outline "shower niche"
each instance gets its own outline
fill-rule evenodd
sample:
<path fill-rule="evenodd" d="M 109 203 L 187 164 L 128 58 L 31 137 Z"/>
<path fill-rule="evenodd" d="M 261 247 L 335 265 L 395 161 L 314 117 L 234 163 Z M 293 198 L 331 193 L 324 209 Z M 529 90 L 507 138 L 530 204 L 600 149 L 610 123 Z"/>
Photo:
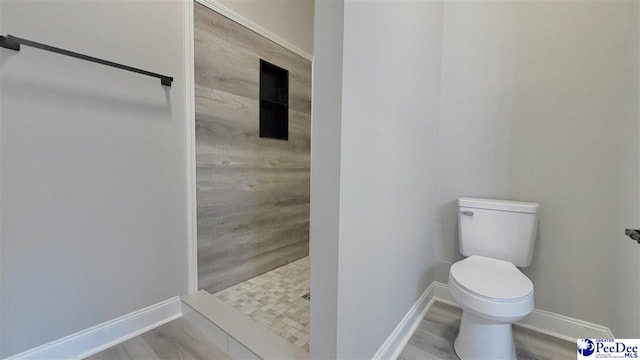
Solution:
<path fill-rule="evenodd" d="M 260 58 L 260 88 L 259 95 L 260 99 L 259 112 L 260 122 L 259 136 L 262 138 L 270 138 L 284 140 L 288 140 L 288 125 L 289 121 L 288 112 L 289 82 L 289 72 Z"/>

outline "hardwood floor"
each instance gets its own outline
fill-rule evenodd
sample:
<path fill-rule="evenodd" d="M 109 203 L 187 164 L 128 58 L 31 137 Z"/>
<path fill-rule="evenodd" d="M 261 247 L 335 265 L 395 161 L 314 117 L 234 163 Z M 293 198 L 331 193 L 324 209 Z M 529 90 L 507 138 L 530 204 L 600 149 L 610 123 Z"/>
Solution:
<path fill-rule="evenodd" d="M 189 311 L 185 316 L 87 358 L 91 360 L 176 359 L 201 359 L 226 360 L 231 358 L 216 345 L 216 337 L 211 328 L 211 324 L 200 315 Z M 458 331 L 462 311 L 457 307 L 437 300 L 430 308 L 422 321 L 399 356 L 398 360 L 438 359 L 449 360 L 458 359 L 453 348 L 453 343 Z M 518 360 L 550 360 L 575 359 L 577 344 L 514 325 L 514 338 Z"/>
<path fill-rule="evenodd" d="M 164 325 L 86 358 L 90 360 L 125 360 L 142 359 L 146 360 L 171 359 L 226 360 L 231 358 L 213 342 L 212 337 L 202 325 L 192 318 L 185 316 L 172 321 Z"/>
<path fill-rule="evenodd" d="M 429 359 L 458 359 L 453 348 L 453 344 L 458 331 L 462 312 L 460 308 L 438 301 L 433 304 L 398 358 L 398 360 Z M 540 333 L 515 325 L 513 329 L 517 356 L 519 360 L 548 360 L 576 359 L 576 344 Z"/>

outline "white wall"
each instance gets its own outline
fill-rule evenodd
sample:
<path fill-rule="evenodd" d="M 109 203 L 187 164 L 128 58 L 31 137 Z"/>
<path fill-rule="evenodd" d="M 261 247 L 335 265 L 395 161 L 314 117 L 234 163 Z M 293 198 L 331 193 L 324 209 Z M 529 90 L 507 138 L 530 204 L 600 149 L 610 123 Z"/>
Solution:
<path fill-rule="evenodd" d="M 312 128 L 310 214 L 310 254 L 311 264 L 310 285 L 313 290 L 314 298 L 310 305 L 310 340 L 311 348 L 310 357 L 314 359 L 328 359 L 335 358 L 337 353 L 338 255 L 340 200 L 340 178 L 342 86 L 344 0 L 316 1 L 315 6 L 315 34 L 313 79 Z"/>
<path fill-rule="evenodd" d="M 312 286 L 314 294 L 318 293 L 316 284 L 326 281 L 325 290 L 337 282 L 337 327 L 332 334 L 328 322 L 323 323 L 324 335 L 317 331 L 319 314 L 312 309 L 311 358 L 370 358 L 384 341 L 432 280 L 432 233 L 438 127 L 442 2 L 373 2 L 345 1 L 344 6 L 342 42 L 340 46 L 341 6 L 318 2 L 316 24 L 312 190 Z M 331 78 L 332 83 L 320 83 L 323 73 L 338 66 L 335 61 L 342 61 L 342 87 L 336 89 L 337 75 Z M 339 207 L 326 208 L 314 200 L 320 187 L 333 202 L 339 195 Z M 339 257 L 336 276 L 334 262 L 325 263 L 315 260 L 318 253 L 330 253 Z M 335 349 L 319 349 L 317 345 L 337 337 Z M 319 154 L 320 149 L 332 147 L 338 139 L 341 146 L 328 154 Z M 340 170 L 339 185 L 334 180 L 336 165 Z M 321 335 L 333 337 L 329 340 L 322 339 Z M 336 138 L 329 137 L 332 128 Z"/>
<path fill-rule="evenodd" d="M 333 263 L 312 265 L 312 285 L 322 282 L 338 298 L 335 335 L 331 333 L 335 308 L 331 303 L 331 319 L 321 325 L 339 357 L 356 358 L 370 357 L 431 279 L 446 281 L 449 265 L 460 258 L 457 242 L 456 198 L 461 195 L 537 201 L 541 203 L 539 235 L 532 265 L 524 271 L 534 280 L 538 308 L 609 326 L 619 338 L 639 336 L 639 253 L 637 245 L 624 236 L 624 227 L 637 227 L 640 216 L 640 148 L 638 144 L 638 2 L 458 2 L 428 3 L 345 1 L 343 19 L 337 4 L 333 15 L 316 16 L 316 72 L 330 60 L 342 62 L 342 77 L 320 87 L 317 78 L 314 90 L 314 111 L 314 159 L 328 162 L 320 169 L 314 161 L 313 190 L 330 183 L 327 194 L 340 197 L 339 205 L 319 211 L 318 200 L 312 203 L 312 254 L 322 251 L 339 258 L 337 275 Z M 312 358 L 333 357 L 333 348 L 321 353 L 313 344 L 320 344 L 317 321 L 320 314 L 312 309 Z M 331 175 L 337 165 L 340 169 L 339 185 Z M 331 147 L 340 154 L 317 154 Z M 327 134 L 333 126 L 336 137 Z"/>
<path fill-rule="evenodd" d="M 313 54 L 314 40 L 314 0 L 214 0 L 218 3 L 250 20 L 310 54 Z"/>
<path fill-rule="evenodd" d="M 69 49 L 176 77 L 172 88 L 161 87 L 159 80 L 25 47 L 18 53 L 0 48 L 1 131 L 0 142 L 1 224 L 1 330 L 0 357 L 11 355 L 186 292 L 187 288 L 186 151 L 184 28 L 183 4 L 178 1 L 149 2 L 145 1 L 1 1 L 0 5 L 2 32 Z"/>
<path fill-rule="evenodd" d="M 609 326 L 617 337 L 637 337 L 640 332 L 638 246 L 624 236 L 624 227 L 637 227 L 640 220 L 639 198 L 638 95 L 638 15 L 637 2 L 484 2 L 446 2 L 444 10 L 442 85 L 442 101 L 439 138 L 439 235 L 436 239 L 436 257 L 441 260 L 437 280 L 446 280 L 447 265 L 458 259 L 455 199 L 459 196 L 479 196 L 537 201 L 541 203 L 539 234 L 532 265 L 526 271 L 535 285 L 536 307 L 569 316 Z"/>

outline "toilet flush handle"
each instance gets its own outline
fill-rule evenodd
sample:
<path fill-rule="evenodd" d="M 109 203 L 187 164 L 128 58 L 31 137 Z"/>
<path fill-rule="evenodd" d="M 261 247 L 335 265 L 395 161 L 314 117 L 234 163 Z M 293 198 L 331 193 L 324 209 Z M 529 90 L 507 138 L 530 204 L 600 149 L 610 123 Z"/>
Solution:
<path fill-rule="evenodd" d="M 475 214 L 471 211 L 467 210 L 464 210 L 460 211 L 461 214 L 467 216 L 472 216 Z"/>

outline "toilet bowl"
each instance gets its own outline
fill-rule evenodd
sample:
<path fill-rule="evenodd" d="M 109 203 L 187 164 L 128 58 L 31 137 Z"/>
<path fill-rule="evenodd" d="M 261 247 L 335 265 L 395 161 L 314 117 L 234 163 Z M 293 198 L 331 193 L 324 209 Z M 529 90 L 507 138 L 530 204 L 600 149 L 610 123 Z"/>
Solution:
<path fill-rule="evenodd" d="M 462 359 L 516 359 L 512 333 L 512 323 L 520 320 L 529 314 L 534 308 L 533 283 L 512 264 L 508 262 L 476 255 L 473 255 L 452 265 L 449 275 L 449 290 L 454 299 L 463 311 L 459 332 L 454 344 L 456 354 Z"/>

